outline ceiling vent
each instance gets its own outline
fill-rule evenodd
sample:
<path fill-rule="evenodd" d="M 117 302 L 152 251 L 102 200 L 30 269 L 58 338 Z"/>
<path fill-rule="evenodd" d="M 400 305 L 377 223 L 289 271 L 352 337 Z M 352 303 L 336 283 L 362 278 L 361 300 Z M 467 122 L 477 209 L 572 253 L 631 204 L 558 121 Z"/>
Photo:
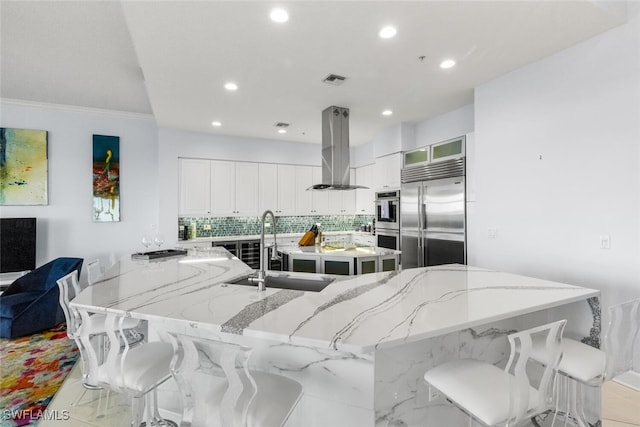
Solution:
<path fill-rule="evenodd" d="M 337 86 L 342 85 L 347 78 L 346 77 L 334 74 L 328 74 L 322 81 L 322 82 L 333 85 Z"/>

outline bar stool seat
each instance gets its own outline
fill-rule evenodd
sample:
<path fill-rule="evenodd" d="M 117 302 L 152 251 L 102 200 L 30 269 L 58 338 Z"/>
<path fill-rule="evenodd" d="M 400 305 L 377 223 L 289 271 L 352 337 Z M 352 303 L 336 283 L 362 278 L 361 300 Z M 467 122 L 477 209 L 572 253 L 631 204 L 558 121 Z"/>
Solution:
<path fill-rule="evenodd" d="M 602 380 L 602 376 L 605 371 L 606 363 L 606 353 L 598 349 L 569 338 L 563 338 L 561 345 L 563 356 L 558 367 L 558 371 L 563 374 L 586 384 L 597 383 L 599 384 Z M 543 344 L 534 339 L 533 353 L 535 359 Z"/>
<path fill-rule="evenodd" d="M 101 365 L 98 369 L 97 377 L 100 382 L 107 383 L 112 387 L 127 389 L 140 393 L 151 389 L 160 382 L 168 378 L 170 374 L 169 368 L 173 355 L 173 348 L 170 344 L 159 342 L 150 342 L 130 349 L 121 365 L 122 371 L 116 375 L 110 375 L 109 368 L 106 364 Z"/>
<path fill-rule="evenodd" d="M 493 365 L 473 359 L 462 359 L 440 365 L 428 371 L 425 375 L 425 380 L 452 401 L 464 411 L 472 414 L 478 419 L 487 425 L 496 425 L 509 418 L 509 399 L 500 398 L 500 396 L 510 396 L 512 384 L 512 375 Z M 539 405 L 537 390 L 529 385 L 529 400 L 527 412 L 531 411 Z"/>

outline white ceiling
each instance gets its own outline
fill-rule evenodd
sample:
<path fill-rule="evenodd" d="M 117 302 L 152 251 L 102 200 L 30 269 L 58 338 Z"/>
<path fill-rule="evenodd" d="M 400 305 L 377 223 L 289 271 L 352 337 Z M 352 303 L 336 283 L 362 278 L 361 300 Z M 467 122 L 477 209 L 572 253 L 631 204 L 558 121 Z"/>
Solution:
<path fill-rule="evenodd" d="M 1 79 L 0 96 L 4 98 L 105 109 L 153 115 L 159 126 L 194 131 L 318 143 L 321 139 L 320 112 L 331 104 L 351 108 L 351 145 L 369 142 L 377 130 L 403 122 L 421 121 L 473 102 L 473 87 L 619 25 L 623 20 L 590 1 L 308 1 L 14 1 L 0 0 Z M 291 19 L 282 25 L 269 20 L 269 11 L 276 5 L 287 9 Z M 398 35 L 385 41 L 377 36 L 379 28 L 389 24 L 397 27 Z M 330 72 L 349 78 L 341 87 L 320 82 Z M 458 62 L 452 70 L 439 69 L 440 61 L 449 56 Z M 291 123 L 287 135 L 276 134 L 275 122 Z M 240 89 L 230 93 L 222 87 L 226 81 L 236 81 Z M 395 114 L 385 118 L 380 113 L 390 108 Z M 211 127 L 213 119 L 223 122 L 220 128 Z"/>

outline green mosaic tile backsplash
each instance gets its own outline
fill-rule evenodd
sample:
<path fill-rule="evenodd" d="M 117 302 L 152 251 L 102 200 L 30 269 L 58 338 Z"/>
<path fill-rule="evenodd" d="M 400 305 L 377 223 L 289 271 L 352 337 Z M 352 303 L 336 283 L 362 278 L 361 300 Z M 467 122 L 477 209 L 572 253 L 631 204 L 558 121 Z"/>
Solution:
<path fill-rule="evenodd" d="M 194 223 L 196 226 L 196 238 L 253 235 L 261 234 L 261 224 L 260 217 L 182 217 L 178 219 L 178 232 L 185 225 L 191 228 Z M 276 216 L 276 233 L 280 234 L 293 233 L 303 233 L 311 228 L 314 223 L 321 223 L 320 230 L 324 232 L 331 231 L 354 231 L 367 224 L 373 224 L 374 219 L 373 215 L 321 215 L 317 216 Z"/>

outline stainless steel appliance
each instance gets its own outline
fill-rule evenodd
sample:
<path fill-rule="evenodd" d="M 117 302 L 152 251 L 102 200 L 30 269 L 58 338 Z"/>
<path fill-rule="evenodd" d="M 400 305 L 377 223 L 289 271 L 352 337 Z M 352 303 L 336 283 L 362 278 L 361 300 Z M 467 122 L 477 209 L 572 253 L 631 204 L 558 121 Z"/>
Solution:
<path fill-rule="evenodd" d="M 400 214 L 400 191 L 389 191 L 387 192 L 377 192 L 376 195 L 375 205 L 376 217 L 376 224 L 377 228 L 392 229 L 398 230 L 400 221 L 399 212 Z"/>
<path fill-rule="evenodd" d="M 375 208 L 376 216 L 376 246 L 390 249 L 399 250 L 401 246 L 400 235 L 400 191 L 396 191 L 376 192 Z"/>
<path fill-rule="evenodd" d="M 380 229 L 376 229 L 376 246 L 378 247 L 397 250 L 401 250 L 401 245 L 400 234 L 399 230 Z"/>
<path fill-rule="evenodd" d="M 307 190 L 352 190 L 360 188 L 368 188 L 363 186 L 350 184 L 350 157 L 349 134 L 349 109 L 344 107 L 331 106 L 322 111 L 322 183 L 314 185 Z"/>
<path fill-rule="evenodd" d="M 465 159 L 463 157 L 429 164 L 404 168 L 401 175 L 402 179 L 401 190 L 402 194 L 400 223 L 403 269 L 452 263 L 466 264 L 466 223 L 465 200 Z"/>

